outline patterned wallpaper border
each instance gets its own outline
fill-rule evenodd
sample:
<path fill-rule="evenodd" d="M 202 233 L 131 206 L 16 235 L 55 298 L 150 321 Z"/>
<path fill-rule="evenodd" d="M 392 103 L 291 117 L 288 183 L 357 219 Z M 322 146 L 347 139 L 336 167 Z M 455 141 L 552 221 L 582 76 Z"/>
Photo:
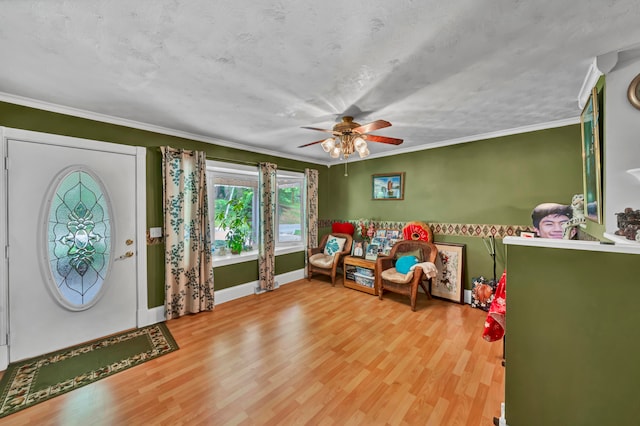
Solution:
<path fill-rule="evenodd" d="M 472 237 L 486 237 L 493 236 L 496 238 L 503 238 L 506 236 L 517 236 L 522 232 L 534 232 L 533 226 L 513 225 L 487 224 L 448 223 L 431 223 L 427 222 L 431 228 L 434 235 L 461 236 Z M 376 229 L 384 229 L 401 230 L 409 222 L 373 221 L 364 220 L 368 225 L 371 221 Z M 358 220 L 320 219 L 318 225 L 319 227 L 324 228 L 331 227 L 334 222 L 350 222 L 357 226 Z"/>

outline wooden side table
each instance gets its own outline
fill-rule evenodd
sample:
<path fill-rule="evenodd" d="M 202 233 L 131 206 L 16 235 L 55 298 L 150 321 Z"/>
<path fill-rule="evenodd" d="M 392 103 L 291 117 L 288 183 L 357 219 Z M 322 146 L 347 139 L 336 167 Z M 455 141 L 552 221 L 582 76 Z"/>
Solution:
<path fill-rule="evenodd" d="M 356 257 L 346 256 L 343 262 L 343 273 L 344 271 L 343 283 L 345 287 L 365 292 L 374 295 L 379 295 L 375 286 L 375 268 L 376 262 L 374 261 Z"/>

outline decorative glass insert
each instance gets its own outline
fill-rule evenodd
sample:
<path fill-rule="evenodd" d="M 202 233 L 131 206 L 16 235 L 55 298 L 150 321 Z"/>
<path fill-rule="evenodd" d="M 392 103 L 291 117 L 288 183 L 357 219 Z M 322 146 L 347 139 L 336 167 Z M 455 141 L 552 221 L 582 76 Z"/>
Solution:
<path fill-rule="evenodd" d="M 111 252 L 111 224 L 107 200 L 100 184 L 92 175 L 85 171 L 74 170 L 62 178 L 53 192 L 48 218 L 48 257 L 50 269 L 57 290 L 64 305 L 73 309 L 86 309 L 95 303 L 102 287 L 108 269 Z"/>

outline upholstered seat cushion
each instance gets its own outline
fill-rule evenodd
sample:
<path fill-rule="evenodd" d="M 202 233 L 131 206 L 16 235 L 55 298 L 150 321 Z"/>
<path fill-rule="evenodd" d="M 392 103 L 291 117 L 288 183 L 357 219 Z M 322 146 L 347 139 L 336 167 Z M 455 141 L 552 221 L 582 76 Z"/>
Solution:
<path fill-rule="evenodd" d="M 309 259 L 309 263 L 317 267 L 327 269 L 332 267 L 335 258 L 333 255 L 329 255 L 322 253 L 312 255 Z"/>
<path fill-rule="evenodd" d="M 405 274 L 399 273 L 395 268 L 392 268 L 381 271 L 381 278 L 388 281 L 399 284 L 405 284 L 409 283 L 412 279 L 414 274 L 413 270 L 409 271 L 409 273 Z"/>

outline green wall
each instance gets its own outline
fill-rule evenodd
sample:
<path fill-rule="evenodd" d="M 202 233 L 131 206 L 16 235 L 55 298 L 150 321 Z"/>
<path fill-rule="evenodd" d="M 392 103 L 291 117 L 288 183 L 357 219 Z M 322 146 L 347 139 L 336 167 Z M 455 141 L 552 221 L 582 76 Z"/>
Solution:
<path fill-rule="evenodd" d="M 325 166 L 230 148 L 173 136 L 85 119 L 4 102 L 0 102 L 0 126 L 43 132 L 115 143 L 147 147 L 147 219 L 147 228 L 162 226 L 162 191 L 160 146 L 168 145 L 177 148 L 200 150 L 207 152 L 207 158 L 252 163 L 268 161 L 277 164 L 280 169 L 302 171 L 306 168 L 313 168 L 319 170 L 319 197 L 322 201 L 326 196 L 328 172 Z M 148 307 L 154 307 L 164 305 L 164 253 L 163 245 L 147 246 L 148 266 Z M 258 264 L 255 261 L 215 268 L 215 286 L 217 290 L 248 282 L 258 280 Z M 301 253 L 276 257 L 276 273 L 283 273 L 304 268 L 304 255 Z M 319 206 L 319 215 L 326 215 L 326 203 L 321 202 Z"/>
<path fill-rule="evenodd" d="M 331 200 L 326 200 L 330 205 L 328 219 L 353 219 L 364 218 L 393 221 L 409 221 L 418 220 L 428 222 L 512 225 L 531 225 L 531 211 L 538 204 L 544 202 L 558 202 L 569 204 L 573 194 L 582 192 L 581 134 L 579 124 L 563 127 L 461 144 L 352 163 L 348 165 L 348 177 L 344 177 L 344 166 L 334 166 L 330 168 L 328 184 L 331 188 Z M 492 260 L 479 237 L 435 235 L 433 240 L 466 244 L 465 287 L 471 289 L 471 277 L 482 275 L 488 278 L 492 276 Z M 371 174 L 405 171 L 405 199 L 400 201 L 375 201 L 371 199 Z M 497 245 L 497 276 L 504 268 L 504 249 L 499 239 Z"/>
<path fill-rule="evenodd" d="M 202 142 L 0 102 L 0 125 L 30 130 L 147 147 L 147 227 L 162 226 L 161 154 L 158 147 L 164 145 L 180 148 L 204 150 L 209 158 L 245 162 L 271 161 L 277 163 L 280 169 L 301 170 L 307 167 L 319 169 L 319 219 L 353 219 L 364 218 L 394 221 L 419 220 L 429 222 L 516 225 L 531 225 L 530 212 L 537 203 L 552 201 L 569 203 L 572 195 L 582 191 L 582 178 L 580 126 L 575 125 L 414 152 L 348 164 L 348 177 L 344 176 L 343 164 L 329 167 L 214 145 Z M 466 244 L 465 287 L 471 289 L 471 277 L 481 275 L 492 277 L 492 262 L 480 238 L 436 235 L 436 241 Z M 401 201 L 371 201 L 371 174 L 397 172 L 406 172 L 405 199 Z M 161 306 L 164 301 L 164 270 L 162 246 L 148 246 L 149 307 Z M 250 262 L 216 268 L 216 289 L 222 289 L 257 279 L 257 268 Z M 281 273 L 303 268 L 304 256 L 300 253 L 296 256 L 277 257 L 276 272 Z M 497 275 L 504 269 L 504 249 L 499 239 L 497 245 Z M 321 228 L 319 234 L 329 232 L 329 228 Z"/>
<path fill-rule="evenodd" d="M 637 328 L 640 318 L 635 292 L 640 274 L 639 255 L 536 247 L 508 246 L 507 301 L 506 376 L 505 397 L 507 423 L 514 426 L 563 425 L 637 425 L 640 418 L 640 364 L 638 360 L 640 349 Z"/>

